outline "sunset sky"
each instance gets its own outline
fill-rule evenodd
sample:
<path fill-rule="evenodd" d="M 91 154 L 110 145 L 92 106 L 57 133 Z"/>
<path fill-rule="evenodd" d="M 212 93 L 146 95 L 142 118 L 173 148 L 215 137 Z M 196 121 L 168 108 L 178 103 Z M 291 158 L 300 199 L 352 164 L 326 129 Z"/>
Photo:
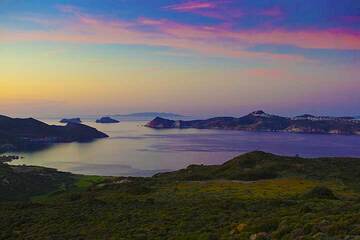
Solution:
<path fill-rule="evenodd" d="M 45 0 L 0 0 L 0 113 L 15 116 L 47 116 L 107 114 L 147 111 L 161 111 L 174 112 L 190 115 L 239 115 L 259 109 L 278 114 L 291 115 L 305 113 L 343 115 L 360 115 L 360 0 L 257 0 L 215 0 L 209 1 L 153 0 L 72 0 L 65 1 Z"/>

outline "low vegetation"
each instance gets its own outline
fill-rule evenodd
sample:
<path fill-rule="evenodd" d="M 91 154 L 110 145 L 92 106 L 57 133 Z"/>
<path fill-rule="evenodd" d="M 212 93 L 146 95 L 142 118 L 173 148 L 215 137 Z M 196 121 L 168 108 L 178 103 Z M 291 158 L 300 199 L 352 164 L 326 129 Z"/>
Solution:
<path fill-rule="evenodd" d="M 360 163 L 359 159 L 353 158 L 314 158 L 286 157 L 258 151 L 239 156 L 221 165 L 203 166 L 205 165 L 190 165 L 188 168 L 173 172 L 154 175 L 157 178 L 172 180 L 199 180 L 222 179 L 234 180 L 253 181 L 267 179 L 295 177 L 318 180 L 326 180 L 339 181 L 357 188 L 360 181 Z"/>
<path fill-rule="evenodd" d="M 24 195 L 16 195 L 13 191 L 0 195 L 0 239 L 229 239 L 360 239 L 360 184 L 359 177 L 360 159 L 341 158 L 305 159 L 294 157 L 283 157 L 261 152 L 253 152 L 236 158 L 218 166 L 191 166 L 186 169 L 170 173 L 159 174 L 151 178 L 138 178 L 82 176 L 59 172 L 49 169 L 34 170 L 31 166 L 31 172 L 39 178 L 23 178 L 30 188 L 42 182 L 42 176 L 47 179 L 42 191 L 30 191 Z M 28 171 L 20 171 L 11 166 L 3 164 L 0 169 L 0 180 L 17 174 L 16 180 Z M 12 195 L 12 202 L 8 199 Z"/>

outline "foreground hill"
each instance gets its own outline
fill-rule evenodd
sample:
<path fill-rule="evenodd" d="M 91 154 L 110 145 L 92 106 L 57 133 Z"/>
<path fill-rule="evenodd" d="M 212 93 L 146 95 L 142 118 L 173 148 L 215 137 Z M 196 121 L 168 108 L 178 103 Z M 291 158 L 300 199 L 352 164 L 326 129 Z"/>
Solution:
<path fill-rule="evenodd" d="M 303 133 L 337 134 L 360 135 L 360 121 L 350 117 L 318 117 L 310 115 L 304 115 L 292 118 L 290 118 L 268 114 L 262 111 L 256 111 L 240 118 L 228 117 L 218 117 L 205 120 L 177 121 L 158 117 L 146 124 L 147 127 L 158 129 L 185 128 L 210 129 L 236 130 L 251 131 L 277 131 Z"/>
<path fill-rule="evenodd" d="M 18 200 L 20 199 L 25 200 L 32 196 L 41 195 L 61 188 L 61 187 L 65 188 L 74 182 L 74 179 L 72 178 L 72 174 L 68 173 L 59 172 L 54 169 L 38 167 L 26 166 L 12 166 L 5 164 L 0 164 L 0 200 Z"/>
<path fill-rule="evenodd" d="M 107 135 L 91 127 L 85 125 L 73 123 L 69 123 L 65 126 L 48 125 L 48 124 L 42 122 L 32 118 L 23 119 L 17 118 L 12 118 L 0 115 L 0 152 L 15 150 L 30 150 L 47 146 L 50 144 L 64 142 L 75 142 L 73 141 L 83 142 L 90 141 L 99 138 L 105 138 Z"/>
<path fill-rule="evenodd" d="M 252 181 L 270 179 L 292 177 L 297 177 L 318 180 L 340 180 L 344 183 L 351 185 L 355 182 L 360 183 L 360 159 L 356 158 L 307 158 L 280 156 L 259 151 L 255 151 L 239 156 L 220 165 L 191 165 L 185 169 L 173 172 L 165 173 L 159 173 L 153 177 L 169 180 L 194 181 L 221 179 L 231 180 Z"/>
<path fill-rule="evenodd" d="M 0 239 L 197 239 L 289 239 L 343 239 L 354 240 L 360 238 L 360 159 L 348 158 L 331 158 L 305 159 L 293 157 L 284 157 L 262 152 L 252 152 L 233 159 L 221 165 L 205 166 L 191 166 L 186 169 L 170 173 L 159 174 L 151 178 L 125 178 L 121 177 L 105 178 L 61 173 L 51 169 L 28 167 L 15 167 L 0 164 L 0 184 L 1 188 L 0 205 Z M 15 194 L 23 189 L 28 189 L 27 194 Z"/>

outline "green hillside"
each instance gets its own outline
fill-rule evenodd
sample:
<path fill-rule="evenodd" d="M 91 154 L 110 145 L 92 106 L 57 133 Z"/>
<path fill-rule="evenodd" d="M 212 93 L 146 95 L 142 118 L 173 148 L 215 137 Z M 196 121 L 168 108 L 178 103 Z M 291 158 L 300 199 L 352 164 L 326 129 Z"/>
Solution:
<path fill-rule="evenodd" d="M 82 176 L 60 173 L 61 177 L 54 177 L 53 187 L 49 187 L 40 195 L 17 197 L 17 201 L 7 201 L 3 197 L 0 206 L 0 239 L 224 239 L 360 239 L 360 183 L 359 179 L 360 159 L 340 158 L 305 159 L 294 157 L 283 157 L 261 152 L 253 152 L 238 157 L 218 166 L 191 166 L 185 169 L 171 173 L 159 174 L 151 178 L 107 178 L 88 176 Z M 9 166 L 1 165 L 2 179 L 9 174 Z M 55 192 L 62 180 L 67 187 Z M 31 187 L 33 182 L 26 180 Z"/>
<path fill-rule="evenodd" d="M 340 181 L 354 187 L 358 187 L 360 180 L 360 160 L 356 158 L 308 158 L 280 156 L 259 151 L 255 151 L 237 157 L 220 165 L 191 165 L 185 169 L 173 172 L 158 174 L 154 177 L 169 180 L 208 180 L 221 179 L 234 180 L 253 181 L 267 179 L 294 177 L 319 180 L 327 180 Z"/>

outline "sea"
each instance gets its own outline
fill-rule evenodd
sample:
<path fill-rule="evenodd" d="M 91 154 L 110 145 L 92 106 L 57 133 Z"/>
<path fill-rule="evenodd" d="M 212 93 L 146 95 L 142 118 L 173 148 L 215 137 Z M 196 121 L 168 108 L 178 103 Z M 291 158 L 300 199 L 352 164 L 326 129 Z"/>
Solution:
<path fill-rule="evenodd" d="M 220 130 L 176 129 L 157 130 L 145 127 L 146 121 L 126 120 L 116 124 L 99 124 L 87 119 L 84 123 L 108 134 L 111 137 L 87 143 L 71 143 L 57 144 L 45 149 L 33 152 L 13 152 L 23 158 L 10 163 L 19 165 L 23 164 L 49 167 L 64 171 L 81 174 L 112 176 L 151 176 L 157 173 L 171 171 L 187 167 L 192 164 L 221 164 L 239 155 L 247 152 L 259 150 L 282 155 L 308 157 L 334 157 L 339 156 L 360 157 L 360 136 L 325 135 L 315 134 L 304 134 L 273 132 L 255 132 Z M 60 125 L 59 121 L 43 119 L 47 123 Z"/>

